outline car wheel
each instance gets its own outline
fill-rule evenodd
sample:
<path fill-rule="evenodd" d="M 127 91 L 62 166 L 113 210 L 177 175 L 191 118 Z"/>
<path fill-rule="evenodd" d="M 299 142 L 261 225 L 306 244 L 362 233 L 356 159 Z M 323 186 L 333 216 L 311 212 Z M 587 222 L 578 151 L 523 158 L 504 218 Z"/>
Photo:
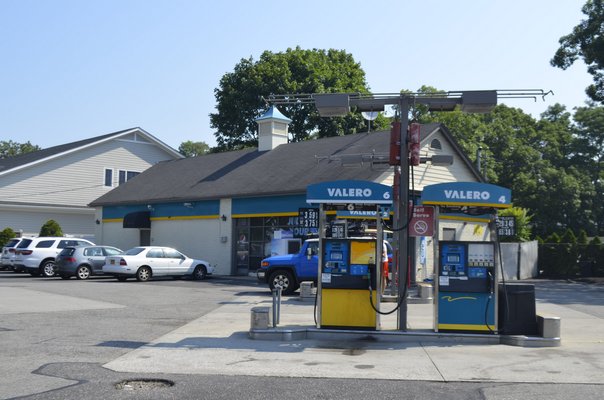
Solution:
<path fill-rule="evenodd" d="M 71 276 L 69 275 L 60 275 L 61 279 L 68 280 L 69 280 Z"/>
<path fill-rule="evenodd" d="M 119 276 L 118 275 L 117 280 L 121 282 L 125 282 L 127 279 L 127 277 L 125 276 Z"/>
<path fill-rule="evenodd" d="M 52 260 L 46 260 L 42 265 L 41 272 L 44 277 L 53 277 L 55 274 L 55 262 Z"/>
<path fill-rule="evenodd" d="M 140 268 L 139 268 L 136 274 L 136 277 L 137 281 L 141 281 L 142 282 L 147 281 L 151 278 L 152 274 L 151 268 L 147 267 L 142 267 Z"/>
<path fill-rule="evenodd" d="M 91 274 L 91 272 L 90 268 L 86 265 L 82 265 L 77 268 L 76 273 L 76 278 L 79 280 L 84 280 L 89 278 Z"/>
<path fill-rule="evenodd" d="M 294 279 L 291 272 L 283 270 L 279 270 L 272 273 L 269 278 L 269 286 L 272 291 L 275 287 L 277 285 L 281 286 L 282 290 L 282 294 L 288 295 L 293 293 L 296 289 Z"/>
<path fill-rule="evenodd" d="M 200 265 L 196 267 L 192 275 L 193 279 L 196 280 L 202 280 L 206 278 L 207 274 L 207 270 L 205 266 L 201 265 Z"/>

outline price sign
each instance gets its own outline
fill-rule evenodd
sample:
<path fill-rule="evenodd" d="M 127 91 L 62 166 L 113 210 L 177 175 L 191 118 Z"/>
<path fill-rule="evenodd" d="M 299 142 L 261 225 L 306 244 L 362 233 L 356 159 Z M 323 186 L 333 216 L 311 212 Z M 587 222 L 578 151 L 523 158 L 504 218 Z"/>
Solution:
<path fill-rule="evenodd" d="M 299 226 L 303 228 L 319 228 L 319 209 L 315 208 L 299 208 L 299 214 L 298 218 Z"/>
<path fill-rule="evenodd" d="M 498 216 L 496 221 L 498 236 L 516 236 L 516 222 L 514 216 Z"/>
<path fill-rule="evenodd" d="M 331 226 L 331 237 L 334 238 L 342 239 L 346 238 L 347 226 L 345 223 L 338 222 L 334 222 Z"/>

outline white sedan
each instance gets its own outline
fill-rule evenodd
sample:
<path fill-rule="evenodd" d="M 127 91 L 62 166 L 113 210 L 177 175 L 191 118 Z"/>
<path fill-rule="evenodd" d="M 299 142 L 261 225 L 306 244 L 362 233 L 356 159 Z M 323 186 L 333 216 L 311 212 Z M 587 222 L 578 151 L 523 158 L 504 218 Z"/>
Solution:
<path fill-rule="evenodd" d="M 168 247 L 146 246 L 142 246 L 133 248 L 120 255 L 106 257 L 103 267 L 103 274 L 115 276 L 118 280 L 123 281 L 130 277 L 134 277 L 139 281 L 147 281 L 153 276 L 182 276 L 187 275 L 196 280 L 204 279 L 207 275 L 211 275 L 214 271 L 214 266 L 212 266 L 206 261 L 190 258 L 176 250 Z"/>

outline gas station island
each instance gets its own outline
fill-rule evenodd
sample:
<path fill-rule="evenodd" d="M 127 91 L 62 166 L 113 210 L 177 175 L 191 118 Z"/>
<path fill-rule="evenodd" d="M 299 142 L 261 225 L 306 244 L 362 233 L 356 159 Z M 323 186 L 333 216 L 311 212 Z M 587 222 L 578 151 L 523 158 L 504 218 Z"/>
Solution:
<path fill-rule="evenodd" d="M 307 190 L 307 203 L 318 208 L 319 254 L 317 289 L 312 310 L 315 325 L 306 327 L 279 326 L 274 321 L 270 325 L 266 306 L 252 309 L 252 326 L 249 333 L 251 338 L 285 340 L 307 338 L 351 339 L 372 337 L 376 340 L 418 340 L 447 340 L 486 343 L 500 343 L 530 347 L 554 347 L 560 345 L 560 318 L 538 316 L 535 309 L 534 288 L 530 285 L 505 283 L 495 221 L 497 209 L 511 207 L 511 191 L 494 185 L 472 182 L 461 182 L 438 184 L 425 187 L 421 199 L 421 205 L 412 206 L 421 209 L 434 207 L 434 227 L 423 221 L 418 231 L 433 235 L 432 242 L 433 279 L 425 280 L 433 283 L 434 299 L 423 299 L 422 303 L 431 302 L 433 329 L 409 329 L 397 320 L 396 327 L 383 325 L 382 318 L 393 314 L 409 302 L 409 293 L 414 290 L 408 282 L 408 264 L 402 268 L 392 264 L 394 282 L 405 280 L 404 290 L 399 290 L 394 299 L 384 293 L 397 286 L 383 287 L 383 262 L 387 263 L 385 245 L 377 245 L 386 240 L 383 229 L 390 217 L 393 196 L 391 187 L 367 181 L 333 181 L 310 185 Z M 440 240 L 439 223 L 440 219 L 449 220 L 474 221 L 474 232 L 481 233 L 480 240 Z M 348 232 L 346 217 L 360 211 L 374 216 L 376 223 L 375 235 L 370 237 Z M 410 217 L 406 226 L 390 228 L 417 230 L 408 226 L 418 221 Z M 326 215 L 337 214 L 328 224 Z M 259 319 L 259 314 L 266 314 L 266 319 Z M 400 247 L 394 242 L 395 253 Z"/>

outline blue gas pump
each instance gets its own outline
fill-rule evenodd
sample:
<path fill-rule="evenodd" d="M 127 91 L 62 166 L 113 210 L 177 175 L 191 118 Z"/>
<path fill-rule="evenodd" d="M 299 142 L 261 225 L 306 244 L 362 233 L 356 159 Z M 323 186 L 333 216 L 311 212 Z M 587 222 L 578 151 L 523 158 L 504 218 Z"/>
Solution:
<path fill-rule="evenodd" d="M 497 275 L 496 260 L 496 247 L 494 242 L 476 242 L 442 241 L 440 245 L 440 250 L 438 267 L 437 300 L 437 316 L 436 325 L 437 331 L 470 331 L 497 332 L 497 293 L 495 284 Z"/>
<path fill-rule="evenodd" d="M 511 207 L 511 191 L 506 188 L 479 182 L 452 182 L 425 186 L 422 195 L 422 204 L 438 206 L 437 213 L 453 220 L 475 221 L 482 223 L 488 223 L 491 241 L 436 241 L 435 252 L 435 278 L 434 327 L 435 331 L 463 331 L 489 333 L 498 333 L 498 273 L 501 268 L 498 243 L 492 240 L 497 238 L 495 223 L 496 210 Z"/>

